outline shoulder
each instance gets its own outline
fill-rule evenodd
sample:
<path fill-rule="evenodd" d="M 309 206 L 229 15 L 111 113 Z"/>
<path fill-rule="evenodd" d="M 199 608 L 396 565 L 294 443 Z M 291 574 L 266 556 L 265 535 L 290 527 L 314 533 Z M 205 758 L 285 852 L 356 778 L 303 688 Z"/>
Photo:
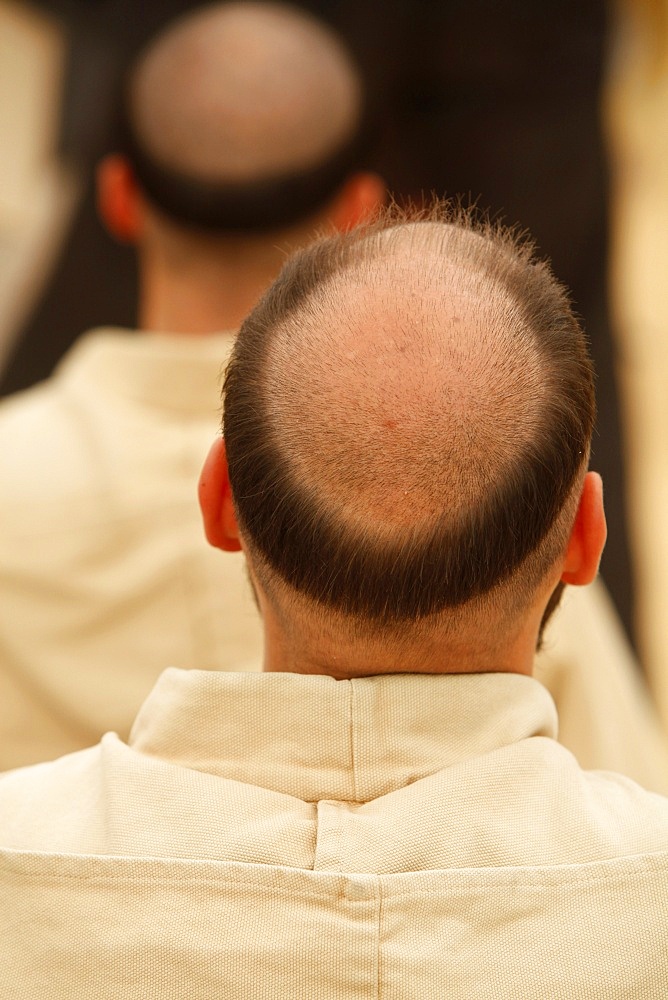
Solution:
<path fill-rule="evenodd" d="M 601 770 L 582 770 L 572 756 L 564 747 L 558 746 L 559 766 L 552 771 L 553 784 L 550 797 L 555 813 L 555 820 L 572 843 L 579 841 L 583 859 L 595 860 L 615 857 L 620 858 L 668 851 L 668 797 L 647 790 L 632 779 L 616 772 Z"/>
<path fill-rule="evenodd" d="M 100 441 L 103 433 L 110 437 L 114 418 L 94 378 L 89 378 L 84 364 L 100 336 L 88 332 L 78 339 L 50 378 L 27 390 L 8 397 L 0 403 L 0 482 L 4 483 L 0 501 L 0 511 L 10 524 L 22 525 L 34 513 L 49 512 L 49 519 L 65 525 L 71 516 L 71 504 L 77 502 L 80 494 L 87 495 L 94 472 L 99 466 Z"/>
<path fill-rule="evenodd" d="M 101 744 L 52 761 L 10 771 L 0 775 L 0 848 L 5 849 L 57 851 L 63 849 L 71 850 L 79 830 L 84 831 L 87 841 L 97 840 L 102 813 L 101 806 Z"/>
<path fill-rule="evenodd" d="M 54 379 L 49 379 L 30 388 L 7 397 L 0 403 L 0 440 L 10 446 L 14 440 L 26 441 L 36 431 L 44 428 L 43 420 L 58 404 L 58 389 Z"/>

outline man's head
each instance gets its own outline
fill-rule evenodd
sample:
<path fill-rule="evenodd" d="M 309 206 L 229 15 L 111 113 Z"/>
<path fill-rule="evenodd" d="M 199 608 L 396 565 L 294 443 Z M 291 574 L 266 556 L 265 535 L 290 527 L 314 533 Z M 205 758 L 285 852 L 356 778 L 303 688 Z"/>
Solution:
<path fill-rule="evenodd" d="M 582 333 L 563 290 L 548 268 L 508 232 L 474 222 L 466 213 L 438 209 L 421 222 L 390 216 L 376 226 L 322 241 L 294 256 L 244 324 L 226 377 L 224 433 L 236 519 L 259 588 L 284 621 L 320 622 L 323 630 L 375 643 L 409 646 L 417 637 L 449 638 L 462 650 L 475 638 L 503 643 L 515 636 L 529 613 L 539 621 L 557 581 L 588 582 L 596 570 L 605 532 L 602 512 L 587 520 L 597 489 L 590 477 L 583 493 L 594 415 L 593 373 Z"/>
<path fill-rule="evenodd" d="M 102 212 L 118 235 L 134 240 L 142 236 L 141 202 L 174 232 L 210 238 L 272 234 L 305 226 L 312 234 L 312 220 L 337 209 L 332 205 L 359 168 L 366 124 L 361 79 L 346 50 L 333 32 L 302 10 L 282 3 L 236 2 L 211 4 L 189 12 L 160 33 L 138 57 L 127 79 L 122 105 L 121 156 L 104 162 L 100 175 Z M 139 192 L 140 208 L 132 199 Z"/>

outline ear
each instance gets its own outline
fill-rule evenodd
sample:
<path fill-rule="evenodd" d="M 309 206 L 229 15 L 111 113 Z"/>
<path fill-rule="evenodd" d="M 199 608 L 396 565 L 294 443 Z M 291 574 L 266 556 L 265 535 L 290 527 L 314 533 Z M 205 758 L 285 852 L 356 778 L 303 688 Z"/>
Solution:
<path fill-rule="evenodd" d="M 561 581 L 573 585 L 586 585 L 592 582 L 597 575 L 600 561 L 607 535 L 607 529 L 603 504 L 603 490 L 600 474 L 593 472 L 588 472 L 585 477 L 579 505 L 563 563 Z"/>
<path fill-rule="evenodd" d="M 211 545 L 224 551 L 233 552 L 242 550 L 233 503 L 224 440 L 218 437 L 212 445 L 205 461 L 199 481 L 198 492 L 200 507 L 202 514 L 206 538 Z"/>
<path fill-rule="evenodd" d="M 108 231 L 119 241 L 127 243 L 136 243 L 141 233 L 143 217 L 141 196 L 130 163 L 122 156 L 114 154 L 105 157 L 99 164 L 96 171 L 97 199 L 98 212 Z"/>
<path fill-rule="evenodd" d="M 344 231 L 353 227 L 373 217 L 378 210 L 384 205 L 387 195 L 385 184 L 377 174 L 370 172 L 360 172 L 351 176 L 345 183 L 335 199 L 328 213 L 330 221 L 337 230 Z"/>

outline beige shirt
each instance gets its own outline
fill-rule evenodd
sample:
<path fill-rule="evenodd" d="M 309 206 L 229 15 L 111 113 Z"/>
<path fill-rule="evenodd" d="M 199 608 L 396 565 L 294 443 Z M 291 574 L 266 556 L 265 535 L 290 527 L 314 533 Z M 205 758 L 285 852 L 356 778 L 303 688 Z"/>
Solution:
<path fill-rule="evenodd" d="M 556 713 L 549 695 L 537 681 L 520 675 L 391 676 L 345 681 L 291 674 L 224 674 L 168 670 L 140 712 L 128 746 L 111 733 L 96 748 L 0 777 L 0 995 L 96 1000 L 251 998 L 513 998 L 656 998 L 668 996 L 668 801 L 615 774 L 583 772 L 568 752 L 555 741 Z"/>
<path fill-rule="evenodd" d="M 631 777 L 648 789 L 668 796 L 668 742 L 611 600 L 602 582 L 598 580 L 587 588 L 566 588 L 560 606 L 546 629 L 542 649 L 535 660 L 535 676 L 548 688 L 557 706 L 559 717 L 559 740 L 576 755 L 581 766 L 590 769 L 600 768 L 617 771 Z"/>
<path fill-rule="evenodd" d="M 216 552 L 205 543 L 195 489 L 202 461 L 220 425 L 219 375 L 233 345 L 233 335 L 189 337 L 107 329 L 90 332 L 76 344 L 47 383 L 0 404 L 0 770 L 61 755 L 96 743 L 106 730 L 126 738 L 138 708 L 165 667 L 231 670 L 259 668 L 261 652 L 260 626 L 240 555 Z M 618 769 L 652 789 L 668 793 L 668 753 L 637 677 L 637 669 L 603 589 L 599 585 L 569 594 L 550 628 L 537 668 L 558 703 L 564 740 L 585 766 Z"/>
<path fill-rule="evenodd" d="M 206 454 L 220 426 L 220 373 L 232 347 L 233 335 L 187 337 L 99 329 L 83 337 L 68 354 L 51 380 L 0 405 L 0 770 L 53 757 L 96 743 L 104 732 L 114 729 L 126 737 L 136 712 L 165 666 L 229 670 L 249 660 L 260 663 L 261 631 L 241 555 L 216 552 L 205 543 L 197 499 L 197 480 Z"/>

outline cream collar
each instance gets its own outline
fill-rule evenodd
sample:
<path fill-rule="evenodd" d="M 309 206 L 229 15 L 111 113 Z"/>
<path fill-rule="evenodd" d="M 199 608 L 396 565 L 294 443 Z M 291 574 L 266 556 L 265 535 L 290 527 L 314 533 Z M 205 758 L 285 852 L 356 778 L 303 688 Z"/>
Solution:
<path fill-rule="evenodd" d="M 422 675 L 407 674 L 338 681 L 328 677 L 286 673 L 242 674 L 170 669 L 164 672 L 137 717 L 129 742 L 135 750 L 186 767 L 253 784 L 309 801 L 324 799 L 364 803 L 463 760 L 536 736 L 557 737 L 556 709 L 547 691 L 534 679 L 521 675 L 500 674 Z"/>

